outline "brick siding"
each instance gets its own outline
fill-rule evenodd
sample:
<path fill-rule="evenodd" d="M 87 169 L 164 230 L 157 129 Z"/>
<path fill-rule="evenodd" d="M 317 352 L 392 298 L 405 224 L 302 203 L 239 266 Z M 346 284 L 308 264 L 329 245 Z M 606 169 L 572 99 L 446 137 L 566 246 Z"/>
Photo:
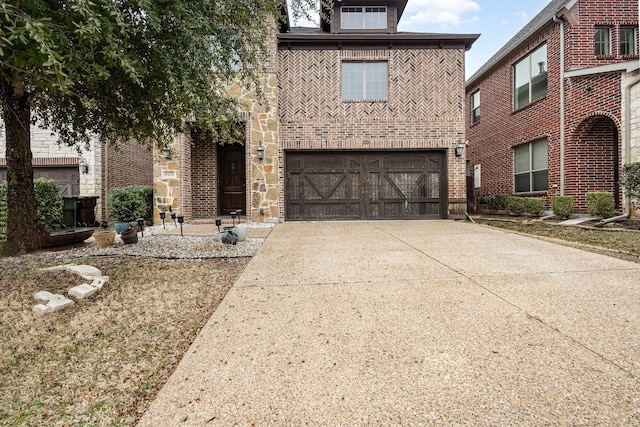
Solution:
<path fill-rule="evenodd" d="M 153 162 L 151 149 L 145 145 L 132 142 L 120 143 L 120 148 L 117 150 L 111 147 L 107 147 L 103 146 L 102 153 L 102 163 L 104 166 L 102 170 L 102 180 L 104 184 L 102 188 L 101 198 L 106 201 L 106 197 L 111 190 L 131 185 L 153 185 Z M 102 208 L 102 217 L 106 219 L 108 207 L 103 205 Z"/>
<path fill-rule="evenodd" d="M 472 126 L 470 114 L 464 119 L 467 124 L 467 137 L 470 142 L 467 152 L 471 165 L 482 165 L 481 188 L 474 190 L 476 194 L 514 193 L 513 164 L 513 147 L 541 138 L 548 138 L 549 191 L 530 195 L 545 196 L 549 207 L 549 197 L 560 193 L 560 24 L 552 24 L 482 79 L 466 89 L 468 107 L 471 101 L 470 97 L 477 89 L 481 91 L 481 120 Z M 576 211 L 586 213 L 585 191 L 612 191 L 620 200 L 620 193 L 615 184 L 621 165 L 621 109 L 622 97 L 620 72 L 565 79 L 565 194 L 576 197 Z M 630 60 L 626 56 L 596 57 L 594 53 L 594 26 L 598 24 L 611 24 L 615 29 L 622 25 L 637 25 L 637 2 L 599 2 L 582 0 L 570 13 L 565 24 L 565 52 L 566 70 L 597 66 Z M 547 46 L 548 93 L 545 97 L 517 111 L 513 110 L 512 82 L 514 63 L 545 42 Z M 614 54 L 617 49 L 616 35 L 611 43 Z"/>
<path fill-rule="evenodd" d="M 463 213 L 465 209 L 465 158 L 455 158 L 452 147 L 464 141 L 463 101 L 464 81 L 464 49 L 430 49 L 356 50 L 283 50 L 279 52 L 279 96 L 280 176 L 284 177 L 283 150 L 400 150 L 435 149 L 448 151 L 448 194 L 451 213 Z M 370 102 L 343 102 L 341 92 L 341 60 L 388 60 L 389 83 L 387 100 Z"/>

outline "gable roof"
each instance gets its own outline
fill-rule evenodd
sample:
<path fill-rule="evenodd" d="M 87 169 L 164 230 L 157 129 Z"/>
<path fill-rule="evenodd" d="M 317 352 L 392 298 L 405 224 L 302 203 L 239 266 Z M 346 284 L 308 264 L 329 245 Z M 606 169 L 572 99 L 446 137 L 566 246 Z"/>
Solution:
<path fill-rule="evenodd" d="M 527 24 L 493 56 L 470 77 L 466 82 L 466 86 L 472 86 L 488 73 L 501 64 L 510 57 L 513 52 L 518 50 L 533 37 L 550 24 L 554 22 L 554 17 L 559 18 L 568 12 L 579 0 L 552 0 L 546 7 Z"/>

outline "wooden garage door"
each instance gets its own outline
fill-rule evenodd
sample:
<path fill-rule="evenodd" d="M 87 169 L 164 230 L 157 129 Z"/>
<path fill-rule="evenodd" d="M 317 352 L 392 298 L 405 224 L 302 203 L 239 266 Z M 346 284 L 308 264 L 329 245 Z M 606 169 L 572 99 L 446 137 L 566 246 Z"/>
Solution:
<path fill-rule="evenodd" d="M 443 152 L 287 152 L 286 157 L 286 220 L 377 219 L 415 219 L 429 217 L 446 217 L 446 171 Z"/>
<path fill-rule="evenodd" d="M 80 196 L 80 178 L 78 166 L 66 166 L 62 167 L 56 166 L 33 166 L 34 178 L 41 178 L 53 179 L 60 187 L 60 195 L 65 197 Z M 7 168 L 0 168 L 0 182 L 7 180 Z"/>

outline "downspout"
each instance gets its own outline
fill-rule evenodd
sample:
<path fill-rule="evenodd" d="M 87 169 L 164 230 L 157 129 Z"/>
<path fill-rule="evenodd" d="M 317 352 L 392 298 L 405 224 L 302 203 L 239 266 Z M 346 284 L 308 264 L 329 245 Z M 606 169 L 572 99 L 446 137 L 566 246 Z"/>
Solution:
<path fill-rule="evenodd" d="M 565 119 L 566 115 L 565 108 L 565 45 L 564 20 L 554 15 L 552 20 L 556 23 L 560 23 L 560 107 L 560 185 L 560 195 L 565 196 Z"/>

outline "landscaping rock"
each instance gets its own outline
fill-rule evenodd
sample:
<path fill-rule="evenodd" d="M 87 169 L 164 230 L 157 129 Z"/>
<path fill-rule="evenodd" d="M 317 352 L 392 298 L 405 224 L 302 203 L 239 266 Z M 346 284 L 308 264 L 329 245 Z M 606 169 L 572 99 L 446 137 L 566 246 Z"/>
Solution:
<path fill-rule="evenodd" d="M 53 294 L 49 292 L 45 291 L 41 291 L 36 293 L 34 297 L 36 301 L 41 302 L 41 304 L 37 304 L 33 309 L 33 312 L 39 315 L 43 315 L 49 313 L 61 310 L 76 303 L 62 295 L 58 294 Z"/>

